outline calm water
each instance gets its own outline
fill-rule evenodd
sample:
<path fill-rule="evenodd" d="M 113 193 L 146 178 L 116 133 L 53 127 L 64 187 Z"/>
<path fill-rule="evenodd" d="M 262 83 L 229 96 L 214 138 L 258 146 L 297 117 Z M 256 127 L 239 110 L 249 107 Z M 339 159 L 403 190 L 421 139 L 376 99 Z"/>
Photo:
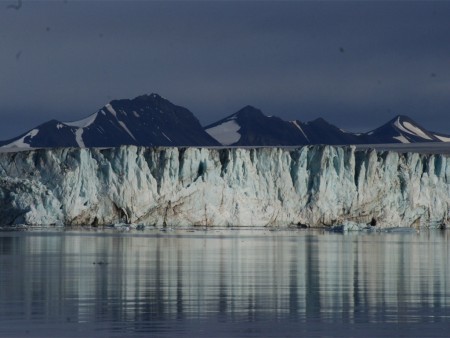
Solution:
<path fill-rule="evenodd" d="M 179 336 L 265 337 L 300 336 L 448 336 L 450 332 L 450 303 L 449 232 L 436 231 L 407 234 L 339 234 L 316 231 L 214 230 L 193 232 L 183 230 L 166 233 L 154 230 L 119 233 L 111 231 L 0 232 L 0 336 L 32 337 L 41 336 L 125 337 L 130 336 L 166 337 Z"/>

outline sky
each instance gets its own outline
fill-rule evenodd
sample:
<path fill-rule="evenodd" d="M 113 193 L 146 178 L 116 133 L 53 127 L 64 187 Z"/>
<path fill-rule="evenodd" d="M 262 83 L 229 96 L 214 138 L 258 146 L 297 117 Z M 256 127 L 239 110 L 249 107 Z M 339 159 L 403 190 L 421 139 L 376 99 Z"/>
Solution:
<path fill-rule="evenodd" d="M 88 1 L 66 0 L 57 1 L 3 0 L 0 4 L 0 140 L 8 139 L 51 119 L 70 121 L 88 116 L 113 99 L 132 98 L 144 94 L 156 93 L 192 111 L 204 126 L 235 112 L 247 105 L 255 106 L 268 115 L 275 115 L 287 120 L 307 121 L 321 117 L 346 130 L 363 132 L 376 128 L 399 114 L 407 115 L 429 130 L 450 133 L 450 2 L 368 1 L 134 1 Z"/>

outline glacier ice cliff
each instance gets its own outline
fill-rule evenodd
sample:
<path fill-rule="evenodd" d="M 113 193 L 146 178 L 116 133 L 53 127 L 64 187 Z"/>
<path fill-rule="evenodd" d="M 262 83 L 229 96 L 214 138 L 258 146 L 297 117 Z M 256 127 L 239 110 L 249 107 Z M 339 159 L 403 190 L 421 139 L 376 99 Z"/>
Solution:
<path fill-rule="evenodd" d="M 163 226 L 205 225 L 210 226 L 280 226 L 303 224 L 310 226 L 333 225 L 352 221 L 360 224 L 375 223 L 380 227 L 411 226 L 435 226 L 449 223 L 450 187 L 450 160 L 447 156 L 368 150 L 356 150 L 352 147 L 308 146 L 296 149 L 282 148 L 229 149 L 199 148 L 149 148 L 126 146 L 118 148 L 100 149 L 63 148 L 34 150 L 0 154 L 0 225 L 29 224 L 103 225 L 118 223 L 128 223 Z"/>

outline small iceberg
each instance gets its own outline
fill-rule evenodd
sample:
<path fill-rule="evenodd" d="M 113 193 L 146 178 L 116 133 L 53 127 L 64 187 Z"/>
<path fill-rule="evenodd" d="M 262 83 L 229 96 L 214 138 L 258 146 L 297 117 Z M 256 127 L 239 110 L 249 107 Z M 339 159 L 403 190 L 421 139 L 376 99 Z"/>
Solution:
<path fill-rule="evenodd" d="M 363 224 L 350 221 L 346 221 L 341 224 L 332 226 L 330 230 L 334 232 L 342 232 L 357 231 L 376 232 L 397 233 L 408 234 L 417 233 L 418 231 L 417 229 L 409 227 L 397 227 L 381 228 L 373 226 L 369 224 Z"/>
<path fill-rule="evenodd" d="M 413 233 L 417 233 L 419 232 L 417 229 L 409 227 L 394 227 L 390 228 L 387 228 L 381 229 L 381 231 L 389 233 L 400 233 L 404 234 Z"/>
<path fill-rule="evenodd" d="M 365 224 L 358 223 L 350 221 L 346 221 L 339 225 L 335 225 L 331 227 L 331 231 L 336 232 L 361 231 L 373 231 L 374 229 L 372 226 Z"/>

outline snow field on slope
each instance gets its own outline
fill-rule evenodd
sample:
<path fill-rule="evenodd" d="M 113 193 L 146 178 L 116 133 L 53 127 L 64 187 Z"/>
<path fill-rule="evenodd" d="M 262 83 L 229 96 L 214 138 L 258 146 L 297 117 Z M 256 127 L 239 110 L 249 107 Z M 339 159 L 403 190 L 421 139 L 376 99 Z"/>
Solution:
<path fill-rule="evenodd" d="M 400 121 L 399 117 L 394 124 L 397 128 L 406 133 L 422 138 L 429 140 L 433 140 L 428 136 L 421 130 L 410 123 L 408 122 L 403 122 L 403 125 Z"/>
<path fill-rule="evenodd" d="M 230 145 L 234 143 L 238 142 L 241 136 L 239 133 L 240 127 L 238 123 L 234 120 L 230 120 L 219 125 L 205 130 L 207 133 L 223 145 Z"/>

